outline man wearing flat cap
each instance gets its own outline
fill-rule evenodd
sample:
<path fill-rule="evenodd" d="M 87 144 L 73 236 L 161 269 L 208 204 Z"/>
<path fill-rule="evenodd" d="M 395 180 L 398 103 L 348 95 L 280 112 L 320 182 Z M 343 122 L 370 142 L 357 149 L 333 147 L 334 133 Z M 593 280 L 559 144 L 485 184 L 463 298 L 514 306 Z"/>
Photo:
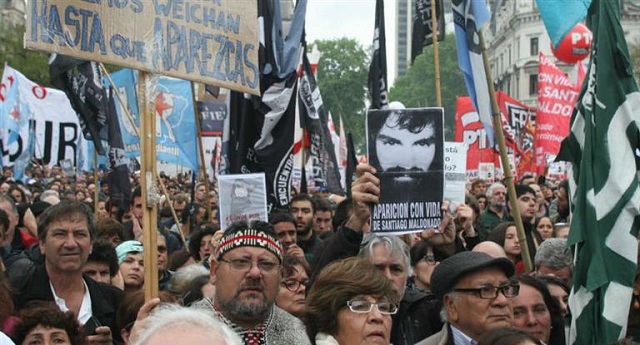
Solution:
<path fill-rule="evenodd" d="M 212 305 L 217 317 L 232 328 L 243 339 L 245 344 L 267 345 L 276 344 L 311 344 L 301 321 L 276 306 L 275 300 L 279 290 L 282 277 L 281 267 L 283 256 L 283 249 L 271 224 L 261 221 L 241 222 L 232 223 L 225 231 L 214 253 L 211 257 L 210 268 L 211 283 L 216 286 L 216 296 Z"/>
<path fill-rule="evenodd" d="M 417 345 L 474 345 L 486 331 L 498 328 L 512 327 L 513 321 L 513 313 L 509 299 L 518 295 L 519 285 L 510 283 L 509 279 L 514 273 L 514 266 L 507 258 L 493 258 L 484 253 L 474 252 L 461 252 L 442 261 L 435 269 L 432 275 L 431 281 L 432 292 L 443 302 L 443 314 L 446 318 L 446 322 L 441 331 L 418 343 Z"/>

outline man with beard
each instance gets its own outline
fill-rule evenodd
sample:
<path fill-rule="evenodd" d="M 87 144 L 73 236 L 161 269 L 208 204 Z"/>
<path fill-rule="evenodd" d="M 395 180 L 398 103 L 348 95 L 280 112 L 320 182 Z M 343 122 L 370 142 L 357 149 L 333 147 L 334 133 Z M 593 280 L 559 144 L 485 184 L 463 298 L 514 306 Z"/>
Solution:
<path fill-rule="evenodd" d="M 480 234 L 481 240 L 484 240 L 496 225 L 507 220 L 508 216 L 506 209 L 506 188 L 502 183 L 496 182 L 491 185 L 487 190 L 488 206 L 485 210 L 480 213 Z"/>
<path fill-rule="evenodd" d="M 290 208 L 290 212 L 296 221 L 297 237 L 297 245 L 305 252 L 305 258 L 308 263 L 312 262 L 314 254 L 322 244 L 322 240 L 312 231 L 314 216 L 316 210 L 314 201 L 308 194 L 300 194 L 291 199 Z"/>
<path fill-rule="evenodd" d="M 529 251 L 531 262 L 534 262 L 536 251 L 538 247 L 543 240 L 540 234 L 536 229 L 533 223 L 533 219 L 535 218 L 536 208 L 536 200 L 535 191 L 530 187 L 526 185 L 516 185 L 515 187 L 517 200 L 518 210 L 522 219 L 523 226 Z M 509 220 L 513 220 L 512 216 Z"/>
<path fill-rule="evenodd" d="M 275 301 L 282 278 L 281 268 L 283 256 L 283 249 L 271 224 L 261 221 L 254 220 L 249 222 L 242 221 L 231 224 L 222 237 L 210 263 L 211 283 L 216 286 L 216 296 L 213 303 L 214 310 L 218 318 L 235 330 L 246 344 L 310 344 L 302 323 L 296 318 L 276 306 Z"/>

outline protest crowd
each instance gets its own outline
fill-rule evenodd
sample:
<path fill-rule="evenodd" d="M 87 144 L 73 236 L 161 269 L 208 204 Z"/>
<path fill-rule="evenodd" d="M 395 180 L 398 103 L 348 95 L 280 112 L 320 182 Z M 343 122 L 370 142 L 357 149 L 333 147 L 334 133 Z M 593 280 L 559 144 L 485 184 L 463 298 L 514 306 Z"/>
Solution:
<path fill-rule="evenodd" d="M 497 345 L 634 344 L 640 341 L 640 242 L 639 121 L 640 97 L 614 0 L 536 1 L 555 50 L 572 27 L 585 18 L 590 31 L 582 58 L 591 57 L 576 86 L 541 53 L 540 75 L 529 74 L 530 95 L 547 78 L 566 88 L 547 93 L 571 95 L 572 104 L 546 103 L 547 119 L 523 104 L 510 107 L 507 117 L 518 121 L 505 125 L 502 105 L 518 101 L 494 89 L 482 28 L 491 17 L 486 1 L 452 0 L 458 62 L 469 94 L 458 110 L 473 137 L 483 137 L 471 151 L 458 130 L 456 142 L 445 142 L 445 114 L 442 105 L 412 108 L 388 97 L 384 0 L 376 0 L 375 29 L 366 90 L 369 98 L 364 118 L 366 155 L 357 157 L 352 135 L 337 134 L 332 116 L 322 101 L 305 40 L 306 0 L 296 1 L 285 32 L 279 1 L 219 1 L 130 1 L 28 1 L 24 47 L 49 52 L 51 88 L 38 85 L 6 64 L 0 82 L 0 147 L 3 156 L 0 180 L 0 345 L 72 344 L 119 345 L 240 345 Z M 411 61 L 434 41 L 436 27 L 445 26 L 442 1 L 416 0 Z M 570 170 L 551 175 L 549 164 L 568 161 Z M 168 163 L 185 169 L 169 174 L 159 170 L 156 163 Z M 555 131 L 553 108 L 562 105 L 562 117 Z M 553 23 L 572 22 L 562 34 Z M 126 67 L 110 74 L 104 64 Z M 538 37 L 530 48 L 538 56 Z M 439 100 L 439 66 L 435 78 Z"/>
<path fill-rule="evenodd" d="M 145 304 L 143 291 L 145 266 L 142 242 L 141 195 L 136 174 L 131 174 L 132 200 L 128 211 L 113 205 L 107 183 L 94 184 L 93 175 L 68 176 L 57 165 L 50 169 L 31 165 L 22 181 L 14 181 L 11 168 L 5 168 L 0 185 L 0 238 L 2 245 L 0 317 L 2 344 L 33 344 L 62 338 L 68 344 L 302 344 L 565 344 L 565 322 L 572 312 L 566 303 L 572 282 L 572 254 L 566 247 L 569 219 L 566 182 L 522 177 L 515 189 L 534 271 L 526 272 L 504 185 L 479 179 L 467 185 L 466 203 L 444 213 L 440 228 L 399 236 L 370 233 L 369 228 L 370 205 L 376 203 L 380 194 L 379 181 L 372 166 L 359 164 L 349 199 L 327 193 L 322 187 L 311 194 L 292 195 L 289 210 L 272 210 L 268 222 L 252 220 L 235 222 L 220 230 L 217 206 L 230 200 L 219 200 L 214 183 L 207 197 L 204 183 L 191 184 L 189 173 L 170 176 L 159 174 L 168 190 L 158 206 L 157 257 L 159 297 Z M 629 317 L 628 337 L 638 336 L 640 311 L 635 297 Z M 177 224 L 171 216 L 169 201 L 179 217 Z M 211 202 L 213 214 L 208 214 L 206 203 Z M 180 230 L 187 240 L 182 243 Z"/>

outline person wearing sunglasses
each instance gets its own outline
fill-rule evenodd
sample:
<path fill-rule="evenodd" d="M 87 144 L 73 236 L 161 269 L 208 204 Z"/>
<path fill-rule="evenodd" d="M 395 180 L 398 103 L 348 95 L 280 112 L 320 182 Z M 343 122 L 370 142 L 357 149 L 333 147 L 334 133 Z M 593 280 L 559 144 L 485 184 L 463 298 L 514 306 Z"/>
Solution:
<path fill-rule="evenodd" d="M 367 259 L 353 257 L 332 262 L 319 273 L 309 291 L 307 298 L 306 329 L 313 344 L 318 345 L 379 344 L 386 345 L 390 343 L 392 320 L 392 316 L 398 312 L 399 294 L 390 280 Z"/>
<path fill-rule="evenodd" d="M 285 256 L 283 260 L 283 279 L 280 286 L 276 301 L 277 306 L 302 320 L 306 307 L 306 297 L 305 299 L 306 290 L 309 284 L 309 268 L 305 260 L 300 256 Z"/>
<path fill-rule="evenodd" d="M 431 290 L 443 304 L 443 314 L 446 318 L 446 322 L 441 331 L 416 344 L 419 345 L 429 345 L 444 344 L 467 345 L 476 343 L 485 332 L 494 329 L 513 326 L 513 310 L 510 302 L 512 298 L 518 295 L 519 285 L 509 280 L 515 270 L 513 263 L 505 258 L 493 258 L 484 253 L 468 251 L 458 253 L 445 259 L 435 268 L 431 278 Z"/>

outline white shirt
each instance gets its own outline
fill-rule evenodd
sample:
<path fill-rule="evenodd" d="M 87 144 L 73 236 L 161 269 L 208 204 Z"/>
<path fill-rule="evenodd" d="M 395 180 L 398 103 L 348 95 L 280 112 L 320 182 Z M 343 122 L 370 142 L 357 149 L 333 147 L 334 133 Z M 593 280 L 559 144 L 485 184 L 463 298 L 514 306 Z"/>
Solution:
<path fill-rule="evenodd" d="M 77 319 L 82 326 L 90 319 L 92 315 L 92 311 L 91 298 L 86 283 L 83 278 L 84 291 L 85 291 Z M 61 311 L 66 312 L 70 310 L 66 305 L 65 300 L 61 298 L 57 295 L 53 286 L 50 281 L 50 286 L 55 302 L 58 306 Z"/>
<path fill-rule="evenodd" d="M 15 345 L 9 337 L 2 332 L 0 332 L 0 345 Z"/>

